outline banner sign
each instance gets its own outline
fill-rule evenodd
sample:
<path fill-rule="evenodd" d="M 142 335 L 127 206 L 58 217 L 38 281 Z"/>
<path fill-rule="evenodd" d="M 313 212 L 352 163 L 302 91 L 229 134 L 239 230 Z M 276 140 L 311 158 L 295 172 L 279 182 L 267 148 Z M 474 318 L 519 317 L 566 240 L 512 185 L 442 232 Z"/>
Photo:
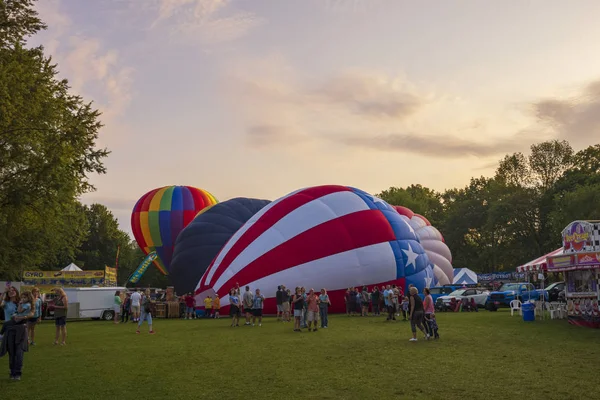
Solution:
<path fill-rule="evenodd" d="M 584 250 L 584 247 L 590 246 L 590 242 L 593 226 L 591 223 L 584 221 L 574 221 L 565 228 L 562 233 L 563 239 L 563 246 L 566 253 L 569 250 L 577 252 Z"/>
<path fill-rule="evenodd" d="M 117 286 L 117 268 L 114 268 L 107 266 L 105 268 L 105 286 L 114 287 L 112 286 Z"/>
<path fill-rule="evenodd" d="M 600 253 L 579 253 L 581 254 L 577 254 L 577 264 L 580 265 L 589 265 L 600 264 Z"/>
<path fill-rule="evenodd" d="M 68 286 L 84 286 L 103 285 L 105 278 L 105 271 L 101 270 L 92 270 L 88 271 L 23 271 L 23 284 L 28 285 L 45 285 Z"/>
<path fill-rule="evenodd" d="M 562 269 L 567 268 L 573 265 L 574 257 L 573 255 L 557 255 L 559 256 L 548 257 L 547 262 L 548 266 L 548 270 Z"/>
<path fill-rule="evenodd" d="M 134 272 L 129 279 L 130 284 L 131 283 L 137 283 L 141 278 L 148 268 L 157 257 L 157 256 L 156 252 L 151 252 L 146 256 L 142 262 Z"/>
<path fill-rule="evenodd" d="M 508 272 L 497 272 L 495 273 L 491 273 L 477 274 L 478 280 L 483 281 L 489 282 L 487 281 L 502 280 L 519 280 L 525 278 L 525 274 Z"/>

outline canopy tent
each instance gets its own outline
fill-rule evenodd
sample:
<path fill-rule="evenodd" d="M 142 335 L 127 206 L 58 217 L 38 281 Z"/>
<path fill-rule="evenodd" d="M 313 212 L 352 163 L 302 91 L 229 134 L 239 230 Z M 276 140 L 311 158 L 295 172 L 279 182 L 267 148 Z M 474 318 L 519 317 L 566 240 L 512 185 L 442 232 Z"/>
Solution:
<path fill-rule="evenodd" d="M 82 269 L 78 267 L 78 266 L 73 263 L 70 264 L 61 270 L 62 271 L 82 271 Z"/>
<path fill-rule="evenodd" d="M 517 272 L 521 273 L 525 272 L 546 271 L 547 269 L 547 258 L 553 256 L 558 255 L 563 253 L 563 247 L 558 249 L 540 257 L 533 260 L 521 266 L 517 267 Z"/>
<path fill-rule="evenodd" d="M 454 270 L 454 275 L 453 284 L 470 285 L 477 284 L 478 280 L 477 274 L 473 271 L 467 268 L 458 268 Z"/>

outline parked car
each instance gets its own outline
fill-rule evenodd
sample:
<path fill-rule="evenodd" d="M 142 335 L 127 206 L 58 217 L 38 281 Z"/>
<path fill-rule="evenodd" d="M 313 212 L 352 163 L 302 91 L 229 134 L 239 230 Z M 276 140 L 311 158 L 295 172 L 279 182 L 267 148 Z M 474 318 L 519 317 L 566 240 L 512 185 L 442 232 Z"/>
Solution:
<path fill-rule="evenodd" d="M 495 311 L 500 307 L 509 307 L 511 301 L 516 300 L 524 301 L 545 299 L 548 300 L 548 293 L 544 290 L 536 290 L 532 283 L 505 283 L 498 291 L 492 292 L 489 295 L 486 304 L 486 310 Z"/>
<path fill-rule="evenodd" d="M 465 298 L 470 302 L 473 298 L 478 307 L 485 307 L 486 302 L 490 291 L 480 289 L 468 288 L 466 289 L 460 289 L 456 290 L 448 295 L 439 297 L 439 298 L 447 308 L 450 304 L 453 297 L 457 301 L 461 301 Z"/>
<path fill-rule="evenodd" d="M 548 297 L 549 301 L 559 301 L 559 293 L 565 289 L 565 284 L 564 280 L 559 282 L 555 282 L 550 285 L 545 289 L 548 293 Z"/>
<path fill-rule="evenodd" d="M 445 285 L 447 286 L 442 286 L 430 288 L 430 293 L 432 297 L 434 303 L 434 305 L 439 297 L 448 295 L 453 292 L 462 287 L 463 286 L 455 285 Z M 423 301 L 424 299 L 424 294 L 420 292 L 419 296 L 420 296 Z"/>

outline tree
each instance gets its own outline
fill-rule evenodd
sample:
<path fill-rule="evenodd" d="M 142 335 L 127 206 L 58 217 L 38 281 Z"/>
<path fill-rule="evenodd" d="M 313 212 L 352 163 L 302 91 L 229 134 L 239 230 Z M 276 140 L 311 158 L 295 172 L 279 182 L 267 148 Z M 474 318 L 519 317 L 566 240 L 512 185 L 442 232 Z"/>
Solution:
<path fill-rule="evenodd" d="M 96 142 L 101 124 L 98 119 L 101 114 L 79 96 L 70 94 L 67 80 L 57 80 L 57 70 L 50 57 L 45 57 L 42 47 L 27 49 L 24 45 L 27 37 L 46 27 L 37 16 L 31 0 L 0 0 L 0 273 L 14 278 L 21 270 L 56 263 L 61 255 L 72 257 L 85 236 L 85 220 L 78 215 L 77 196 L 95 189 L 88 181 L 89 174 L 106 172 L 101 160 L 109 154 L 105 149 L 96 149 Z"/>
<path fill-rule="evenodd" d="M 409 208 L 414 212 L 425 216 L 434 225 L 439 219 L 442 211 L 441 196 L 440 194 L 430 189 L 419 184 L 411 185 L 406 188 L 391 187 L 376 195 L 392 205 L 403 206 Z"/>
<path fill-rule="evenodd" d="M 563 141 L 553 140 L 536 144 L 531 146 L 531 154 L 529 157 L 529 166 L 534 175 L 536 186 L 544 190 L 549 190 L 564 173 L 567 170 L 571 167 L 573 160 L 573 149 L 567 141 Z"/>
<path fill-rule="evenodd" d="M 551 220 L 554 232 L 560 232 L 571 222 L 575 220 L 597 220 L 600 216 L 600 183 L 591 185 L 579 186 L 573 191 L 566 193 L 562 196 L 556 198 L 555 207 L 551 214 Z"/>

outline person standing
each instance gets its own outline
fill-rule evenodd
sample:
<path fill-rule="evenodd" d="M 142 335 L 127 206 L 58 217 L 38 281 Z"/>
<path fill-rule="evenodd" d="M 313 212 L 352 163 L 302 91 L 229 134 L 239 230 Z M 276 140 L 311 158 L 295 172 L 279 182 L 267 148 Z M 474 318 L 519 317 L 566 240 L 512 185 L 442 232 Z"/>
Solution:
<path fill-rule="evenodd" d="M 37 324 L 41 322 L 42 310 L 42 302 L 39 289 L 35 286 L 32 290 L 33 302 L 33 315 L 28 321 L 28 326 L 29 344 L 35 347 L 35 328 Z"/>
<path fill-rule="evenodd" d="M 290 291 L 286 289 L 286 288 L 283 284 L 282 287 L 282 318 L 284 322 L 290 322 L 290 296 Z"/>
<path fill-rule="evenodd" d="M 132 318 L 132 322 L 139 322 L 140 317 L 141 305 L 141 294 L 139 290 L 135 290 L 131 296 L 131 304 Z"/>
<path fill-rule="evenodd" d="M 393 300 L 394 310 L 395 316 L 399 316 L 399 291 L 397 286 L 395 285 L 392 286 L 393 296 Z"/>
<path fill-rule="evenodd" d="M 121 316 L 121 323 L 125 323 L 129 321 L 131 306 L 131 297 L 129 293 L 126 293 L 125 298 L 123 302 L 123 308 Z"/>
<path fill-rule="evenodd" d="M 260 289 L 256 289 L 256 292 L 253 298 L 252 315 L 253 315 L 252 322 L 252 326 L 255 326 L 256 320 L 258 317 L 258 327 L 262 326 L 262 319 L 264 303 L 264 296 L 261 294 Z"/>
<path fill-rule="evenodd" d="M 151 296 L 150 289 L 146 289 L 144 295 L 141 300 L 141 315 L 139 319 L 136 334 L 139 334 L 141 326 L 146 319 L 149 327 L 149 334 L 154 334 L 153 328 L 152 311 L 152 301 Z"/>
<path fill-rule="evenodd" d="M 205 318 L 210 318 L 212 313 L 213 303 L 211 296 L 207 296 L 204 300 L 205 314 Z"/>
<path fill-rule="evenodd" d="M 239 297 L 236 291 L 233 287 L 230 291 L 229 299 L 230 307 L 230 315 L 232 318 L 232 322 L 231 327 L 239 327 L 240 310 L 241 302 Z"/>
<path fill-rule="evenodd" d="M 12 315 L 10 321 L 4 323 L 2 329 L 5 335 L 2 339 L 2 344 L 0 347 L 0 356 L 3 356 L 7 351 L 9 354 L 9 359 L 10 379 L 15 380 L 21 380 L 24 355 L 24 351 L 28 351 L 27 320 L 33 316 L 34 312 L 32 304 L 33 300 L 33 296 L 28 292 L 23 292 L 21 296 L 19 304 L 16 313 Z"/>
<path fill-rule="evenodd" d="M 304 304 L 304 297 L 302 294 L 300 287 L 296 287 L 295 293 L 292 299 L 293 306 L 294 310 L 294 332 L 301 332 L 301 320 L 303 312 Z"/>
<path fill-rule="evenodd" d="M 188 293 L 186 297 L 185 298 L 186 311 L 186 315 L 185 319 L 193 319 L 195 312 L 195 307 L 196 303 L 195 299 L 192 294 L 193 293 Z"/>
<path fill-rule="evenodd" d="M 66 339 L 67 333 L 66 324 L 66 320 L 68 308 L 68 298 L 66 294 L 62 288 L 55 288 L 54 291 L 56 295 L 54 302 L 54 312 L 56 331 L 54 345 L 58 345 L 60 336 L 62 340 L 59 345 L 63 346 L 66 345 Z"/>
<path fill-rule="evenodd" d="M 351 288 L 348 288 L 346 292 L 345 291 L 344 299 L 346 307 L 346 311 L 348 317 L 349 316 L 351 315 L 351 302 L 350 300 L 352 295 L 351 294 Z"/>
<path fill-rule="evenodd" d="M 311 288 L 308 295 L 306 299 L 307 307 L 307 316 L 306 318 L 308 322 L 307 326 L 310 333 L 312 324 L 314 332 L 318 331 L 317 330 L 317 326 L 319 311 L 319 296 L 315 293 L 314 289 Z"/>
<path fill-rule="evenodd" d="M 379 310 L 380 294 L 379 290 L 377 286 L 374 286 L 373 290 L 371 294 L 372 309 L 373 313 L 376 317 L 380 315 Z"/>
<path fill-rule="evenodd" d="M 307 315 L 307 295 L 305 287 L 301 287 L 301 293 L 304 299 L 302 312 L 301 321 L 301 327 L 303 328 L 307 328 L 306 313 Z"/>
<path fill-rule="evenodd" d="M 2 298 L 2 302 L 0 303 L 0 307 L 2 307 L 4 312 L 4 318 L 5 322 L 10 321 L 12 317 L 17 311 L 19 300 L 20 298 L 18 290 L 14 287 L 10 286 L 6 288 L 6 289 Z"/>
<path fill-rule="evenodd" d="M 321 328 L 328 328 L 328 308 L 331 304 L 328 294 L 327 295 L 326 289 L 323 288 L 319 297 L 319 308 L 321 324 Z"/>
<path fill-rule="evenodd" d="M 122 300 L 120 296 L 120 291 L 116 291 L 114 298 L 114 304 L 113 308 L 114 314 L 114 324 L 118 324 L 120 322 L 118 321 L 122 306 Z"/>
<path fill-rule="evenodd" d="M 367 317 L 368 315 L 369 303 L 370 297 L 367 286 L 363 286 L 361 293 L 362 316 Z"/>
<path fill-rule="evenodd" d="M 213 301 L 213 310 L 214 313 L 212 318 L 219 319 L 220 307 L 220 299 L 218 294 L 215 294 L 215 298 Z"/>
<path fill-rule="evenodd" d="M 277 313 L 277 320 L 280 321 L 283 317 L 283 293 L 281 285 L 277 287 L 276 295 Z"/>
<path fill-rule="evenodd" d="M 412 337 L 409 341 L 417 341 L 416 335 L 416 328 L 418 327 L 421 332 L 425 335 L 425 339 L 428 340 L 429 338 L 429 334 L 427 334 L 423 326 L 424 310 L 423 303 L 421 299 L 418 295 L 418 289 L 414 286 L 409 289 L 410 297 L 409 295 L 410 309 L 409 317 L 411 323 Z"/>
<path fill-rule="evenodd" d="M 243 297 L 243 307 L 246 319 L 245 325 L 249 325 L 251 324 L 252 310 L 254 298 L 249 286 L 245 286 L 245 291 Z"/>

